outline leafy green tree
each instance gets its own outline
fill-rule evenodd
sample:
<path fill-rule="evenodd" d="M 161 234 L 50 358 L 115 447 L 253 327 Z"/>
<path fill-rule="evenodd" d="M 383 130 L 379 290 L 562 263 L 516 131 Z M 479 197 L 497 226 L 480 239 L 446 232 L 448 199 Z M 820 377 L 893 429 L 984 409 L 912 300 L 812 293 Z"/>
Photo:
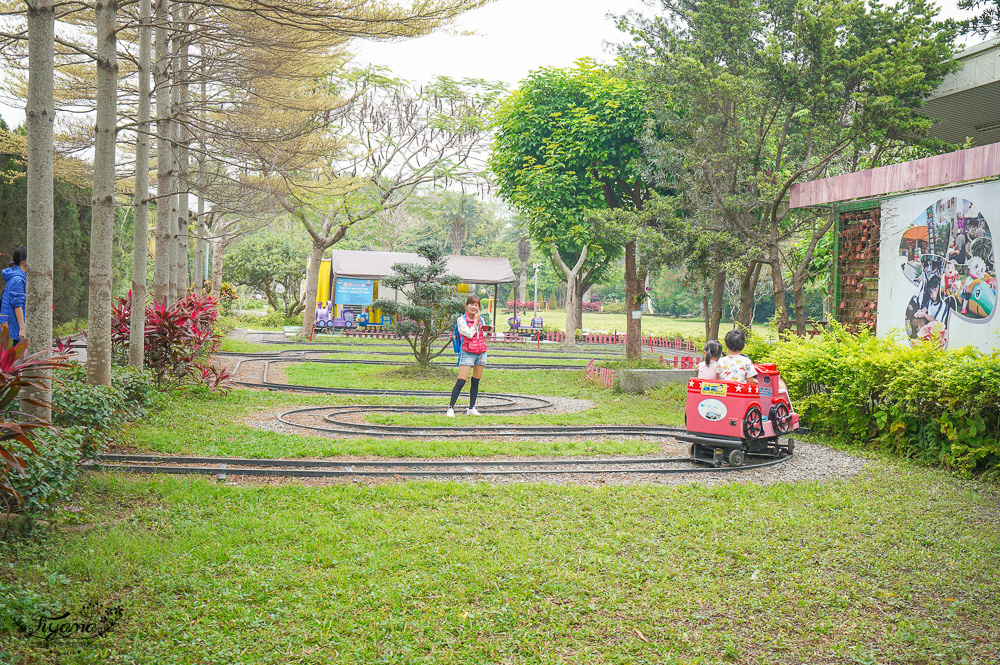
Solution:
<path fill-rule="evenodd" d="M 403 292 L 409 303 L 379 298 L 372 306 L 393 316 L 393 322 L 389 329 L 404 338 L 410 345 L 418 366 L 425 368 L 429 362 L 451 346 L 450 340 L 440 348 L 435 349 L 441 334 L 452 330 L 459 314 L 464 311 L 466 296 L 457 292 L 456 286 L 461 283 L 461 278 L 447 274 L 447 256 L 441 247 L 432 243 L 425 243 L 417 248 L 416 253 L 428 261 L 428 265 L 397 263 L 391 266 L 395 274 L 381 279 L 383 285 Z"/>
<path fill-rule="evenodd" d="M 420 186 L 435 182 L 480 182 L 484 166 L 476 158 L 487 145 L 489 135 L 485 115 L 502 91 L 502 84 L 475 79 L 456 80 L 441 76 L 423 87 L 388 77 L 372 69 L 334 83 L 341 86 L 349 82 L 358 87 L 350 102 L 340 110 L 336 136 L 345 143 L 346 149 L 288 174 L 292 183 L 281 202 L 289 214 L 301 222 L 312 241 L 306 284 L 307 302 L 314 302 L 318 288 L 320 260 L 325 251 L 343 239 L 352 228 L 403 204 Z M 314 309 L 307 307 L 300 334 L 308 335 L 314 322 Z"/>
<path fill-rule="evenodd" d="M 982 37 L 988 37 L 992 34 L 1000 33 L 1000 0 L 959 0 L 958 7 L 968 11 L 981 11 L 981 13 L 966 21 L 961 24 L 962 32 L 966 34 L 976 34 Z"/>
<path fill-rule="evenodd" d="M 668 139 L 650 138 L 646 151 L 659 173 L 680 174 L 689 197 L 698 204 L 696 219 L 710 231 L 728 233 L 734 246 L 743 248 L 739 261 L 748 273 L 769 267 L 781 328 L 790 325 L 786 300 L 786 272 L 791 275 L 797 323 L 803 333 L 805 320 L 802 294 L 815 246 L 831 227 L 833 217 L 788 208 L 788 191 L 796 183 L 879 165 L 895 158 L 901 149 L 916 145 L 929 152 L 950 150 L 952 146 L 924 138 L 933 121 L 920 113 L 925 98 L 956 65 L 950 61 L 955 29 L 936 20 L 936 7 L 924 0 L 904 0 L 891 6 L 832 0 L 659 0 L 660 12 L 649 18 L 631 14 L 620 21 L 634 40 L 620 53 L 649 89 L 650 108 Z M 789 265 L 783 247 L 804 237 L 807 243 L 799 264 Z M 751 294 L 756 279 L 741 279 Z"/>
<path fill-rule="evenodd" d="M 271 307 L 278 312 L 283 312 L 286 317 L 292 317 L 304 311 L 305 303 L 304 295 L 300 295 L 300 285 L 305 278 L 309 256 L 309 245 L 302 235 L 289 231 L 266 229 L 244 237 L 227 250 L 224 272 L 225 279 L 230 282 L 251 287 L 264 294 Z"/>
<path fill-rule="evenodd" d="M 700 314 L 702 307 L 702 303 L 698 295 L 691 287 L 682 268 L 667 268 L 662 271 L 652 283 L 652 297 L 654 305 L 658 313 L 678 317 L 684 315 L 690 316 Z"/>
<path fill-rule="evenodd" d="M 588 211 L 608 208 L 641 209 L 653 193 L 643 174 L 641 136 L 648 120 L 643 87 L 585 59 L 568 69 L 542 69 L 532 73 L 501 105 L 495 118 L 496 134 L 489 164 L 498 181 L 500 195 L 524 216 L 531 236 L 548 253 L 567 278 L 567 330 L 579 327 L 580 298 L 624 250 L 626 265 L 626 284 L 632 308 L 640 305 L 644 293 L 638 283 L 635 239 L 610 241 L 584 218 Z M 641 321 L 627 317 L 628 357 L 638 357 Z"/>

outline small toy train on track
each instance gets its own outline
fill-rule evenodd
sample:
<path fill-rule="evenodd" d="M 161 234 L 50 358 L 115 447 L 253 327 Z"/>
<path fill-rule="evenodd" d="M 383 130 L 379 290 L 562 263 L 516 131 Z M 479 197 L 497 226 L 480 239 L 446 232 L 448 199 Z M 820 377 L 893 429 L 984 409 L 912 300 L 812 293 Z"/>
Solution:
<path fill-rule="evenodd" d="M 718 468 L 724 461 L 733 467 L 743 466 L 747 455 L 781 457 L 793 452 L 794 444 L 789 438 L 782 441 L 779 437 L 795 432 L 805 434 L 809 429 L 799 426 L 799 415 L 793 411 L 786 386 L 774 364 L 756 364 L 758 384 L 731 381 L 691 378 L 688 382 L 685 416 L 686 434 L 677 435 L 677 439 L 690 444 L 690 456 L 693 461 L 707 462 Z"/>

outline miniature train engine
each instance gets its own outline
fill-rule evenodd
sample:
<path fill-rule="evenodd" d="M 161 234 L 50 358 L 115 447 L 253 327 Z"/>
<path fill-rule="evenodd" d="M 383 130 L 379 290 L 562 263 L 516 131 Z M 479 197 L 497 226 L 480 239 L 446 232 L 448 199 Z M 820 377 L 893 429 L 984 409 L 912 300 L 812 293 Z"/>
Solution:
<path fill-rule="evenodd" d="M 774 363 L 756 365 L 758 384 L 731 381 L 691 378 L 688 383 L 685 417 L 686 434 L 679 434 L 676 439 L 690 444 L 690 456 L 693 461 L 705 462 L 717 467 L 724 461 L 734 467 L 743 465 L 747 455 L 779 457 L 792 453 L 795 444 L 789 439 L 780 440 L 782 436 L 795 432 L 805 434 L 809 429 L 799 426 L 799 415 L 793 411 L 786 387 Z"/>

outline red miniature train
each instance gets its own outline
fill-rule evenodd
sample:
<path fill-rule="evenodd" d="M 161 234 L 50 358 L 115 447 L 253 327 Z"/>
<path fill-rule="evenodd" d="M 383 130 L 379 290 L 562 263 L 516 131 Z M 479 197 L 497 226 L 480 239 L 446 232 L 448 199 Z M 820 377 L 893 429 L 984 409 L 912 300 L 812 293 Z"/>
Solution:
<path fill-rule="evenodd" d="M 779 457 L 792 453 L 795 443 L 789 439 L 781 441 L 779 437 L 795 432 L 806 434 L 809 430 L 800 426 L 798 414 L 793 411 L 786 386 L 774 364 L 756 364 L 758 384 L 694 378 L 689 379 L 685 412 L 686 434 L 678 435 L 677 439 L 690 444 L 691 460 L 706 462 L 718 467 L 725 461 L 731 466 L 743 466 L 747 455 Z"/>

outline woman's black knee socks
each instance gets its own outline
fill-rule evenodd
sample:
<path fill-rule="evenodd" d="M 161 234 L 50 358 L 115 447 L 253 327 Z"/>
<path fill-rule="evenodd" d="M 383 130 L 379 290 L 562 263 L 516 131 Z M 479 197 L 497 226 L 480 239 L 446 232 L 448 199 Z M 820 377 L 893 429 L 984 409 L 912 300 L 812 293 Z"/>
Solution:
<path fill-rule="evenodd" d="M 460 394 L 467 380 L 462 379 L 458 379 L 453 389 L 451 396 L 450 408 L 454 408 Z M 473 380 L 476 384 L 479 381 Z"/>
<path fill-rule="evenodd" d="M 470 408 L 473 408 L 475 406 L 479 390 L 480 379 L 472 378 L 470 388 Z"/>

